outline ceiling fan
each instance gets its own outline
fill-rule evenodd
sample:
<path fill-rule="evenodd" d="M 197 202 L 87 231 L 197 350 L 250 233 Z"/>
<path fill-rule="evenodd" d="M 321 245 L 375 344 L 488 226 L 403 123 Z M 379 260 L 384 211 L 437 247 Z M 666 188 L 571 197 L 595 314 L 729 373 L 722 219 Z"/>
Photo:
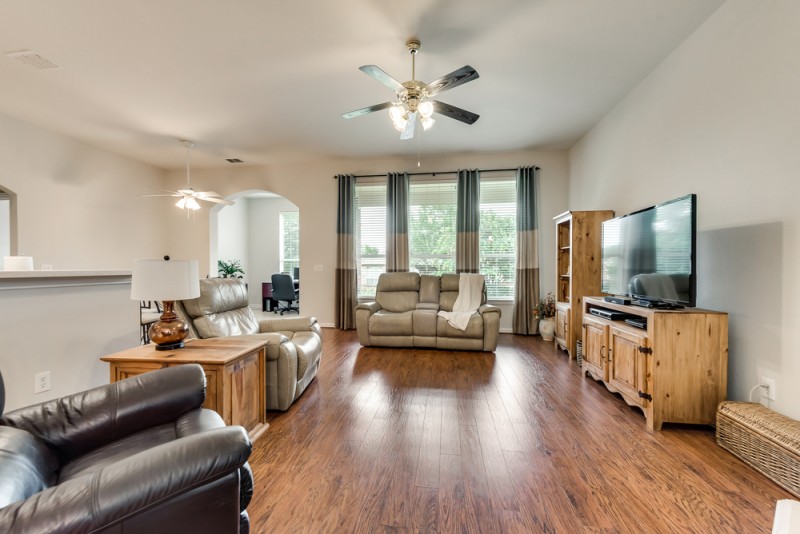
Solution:
<path fill-rule="evenodd" d="M 198 200 L 227 205 L 234 205 L 234 201 L 225 200 L 217 193 L 213 191 L 195 191 L 191 186 L 189 158 L 191 149 L 195 145 L 191 141 L 181 140 L 181 144 L 186 148 L 186 168 L 187 184 L 186 188 L 175 191 L 171 191 L 167 190 L 167 194 L 141 195 L 150 197 L 169 196 L 179 198 L 175 205 L 180 208 L 190 210 L 197 210 L 201 207 Z"/>
<path fill-rule="evenodd" d="M 418 117 L 424 130 L 429 129 L 435 121 L 431 116 L 434 112 L 470 125 L 478 120 L 479 115 L 431 98 L 445 91 L 474 80 L 480 77 L 475 69 L 467 65 L 428 84 L 415 79 L 415 57 L 420 48 L 420 41 L 411 38 L 406 44 L 412 59 L 412 80 L 401 83 L 394 79 L 376 65 L 363 65 L 360 70 L 396 92 L 397 101 L 391 101 L 355 110 L 341 115 L 347 119 L 358 117 L 373 112 L 389 108 L 389 113 L 396 129 L 401 132 L 401 139 L 409 139 L 413 137 Z"/>

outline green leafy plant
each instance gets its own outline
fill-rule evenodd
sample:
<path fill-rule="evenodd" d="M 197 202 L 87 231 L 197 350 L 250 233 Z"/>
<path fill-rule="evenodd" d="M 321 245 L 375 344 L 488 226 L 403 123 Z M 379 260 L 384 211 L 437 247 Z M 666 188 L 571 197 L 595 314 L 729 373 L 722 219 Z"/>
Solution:
<path fill-rule="evenodd" d="M 222 278 L 236 278 L 241 279 L 245 273 L 243 270 L 239 260 L 234 259 L 229 261 L 218 260 L 218 275 Z"/>
<path fill-rule="evenodd" d="M 540 299 L 533 309 L 534 313 L 534 318 L 538 320 L 555 316 L 555 299 L 553 293 L 548 293 L 544 299 Z"/>

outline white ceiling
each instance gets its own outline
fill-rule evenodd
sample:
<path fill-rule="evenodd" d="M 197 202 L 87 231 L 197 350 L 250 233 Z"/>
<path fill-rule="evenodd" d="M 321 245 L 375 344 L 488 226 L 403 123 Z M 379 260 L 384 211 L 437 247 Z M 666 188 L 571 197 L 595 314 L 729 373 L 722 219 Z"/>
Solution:
<path fill-rule="evenodd" d="M 717 9 L 723 0 L 392 0 L 293 1 L 257 0 L 4 0 L 0 5 L 0 112 L 163 168 L 181 168 L 186 154 L 178 139 L 194 140 L 193 166 L 225 166 L 224 158 L 238 157 L 250 165 L 321 156 L 364 157 L 411 154 L 569 147 Z M 440 95 L 440 100 L 482 115 L 472 127 L 439 115 L 435 126 L 418 140 L 400 141 L 385 111 L 345 121 L 340 113 L 394 99 L 391 91 L 358 70 L 359 65 L 375 64 L 401 82 L 411 78 L 411 61 L 404 44 L 409 37 L 419 37 L 423 46 L 417 58 L 417 78 L 429 82 L 468 63 L 478 71 L 481 78 Z M 38 71 L 4 55 L 8 52 L 29 48 L 62 68 Z"/>

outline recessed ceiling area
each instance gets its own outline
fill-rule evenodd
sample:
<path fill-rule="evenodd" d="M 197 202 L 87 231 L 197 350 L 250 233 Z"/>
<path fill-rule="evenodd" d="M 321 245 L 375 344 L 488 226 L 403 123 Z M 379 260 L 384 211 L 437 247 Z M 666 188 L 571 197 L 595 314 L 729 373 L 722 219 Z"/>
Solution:
<path fill-rule="evenodd" d="M 599 3 L 582 0 L 459 0 L 300 2 L 177 0 L 166 2 L 106 2 L 95 0 L 40 2 L 13 0 L 0 3 L 0 112 L 167 170 L 181 168 L 185 153 L 177 139 L 194 140 L 193 166 L 208 167 L 228 165 L 226 158 L 238 158 L 253 166 L 317 157 L 364 158 L 403 155 L 570 147 L 715 11 L 724 0 L 605 0 Z M 423 45 L 416 59 L 416 78 L 425 82 L 469 64 L 481 74 L 479 79 L 446 93 L 445 102 L 481 115 L 473 126 L 445 119 L 413 140 L 401 141 L 385 111 L 345 121 L 340 114 L 390 98 L 386 88 L 357 69 L 373 63 L 401 82 L 411 79 L 406 40 L 416 36 Z M 5 54 L 28 50 L 61 68 L 36 69 Z"/>

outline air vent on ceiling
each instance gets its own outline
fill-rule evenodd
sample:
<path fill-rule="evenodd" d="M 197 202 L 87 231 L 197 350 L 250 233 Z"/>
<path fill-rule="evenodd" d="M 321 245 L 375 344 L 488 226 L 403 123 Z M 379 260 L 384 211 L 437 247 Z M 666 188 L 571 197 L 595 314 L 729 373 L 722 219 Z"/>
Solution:
<path fill-rule="evenodd" d="M 230 163 L 243 163 L 243 160 L 236 158 L 226 158 L 226 161 Z"/>
<path fill-rule="evenodd" d="M 61 68 L 60 66 L 43 57 L 34 51 L 28 50 L 19 50 L 5 53 L 7 56 L 24 64 L 40 70 L 53 69 L 57 69 Z"/>

